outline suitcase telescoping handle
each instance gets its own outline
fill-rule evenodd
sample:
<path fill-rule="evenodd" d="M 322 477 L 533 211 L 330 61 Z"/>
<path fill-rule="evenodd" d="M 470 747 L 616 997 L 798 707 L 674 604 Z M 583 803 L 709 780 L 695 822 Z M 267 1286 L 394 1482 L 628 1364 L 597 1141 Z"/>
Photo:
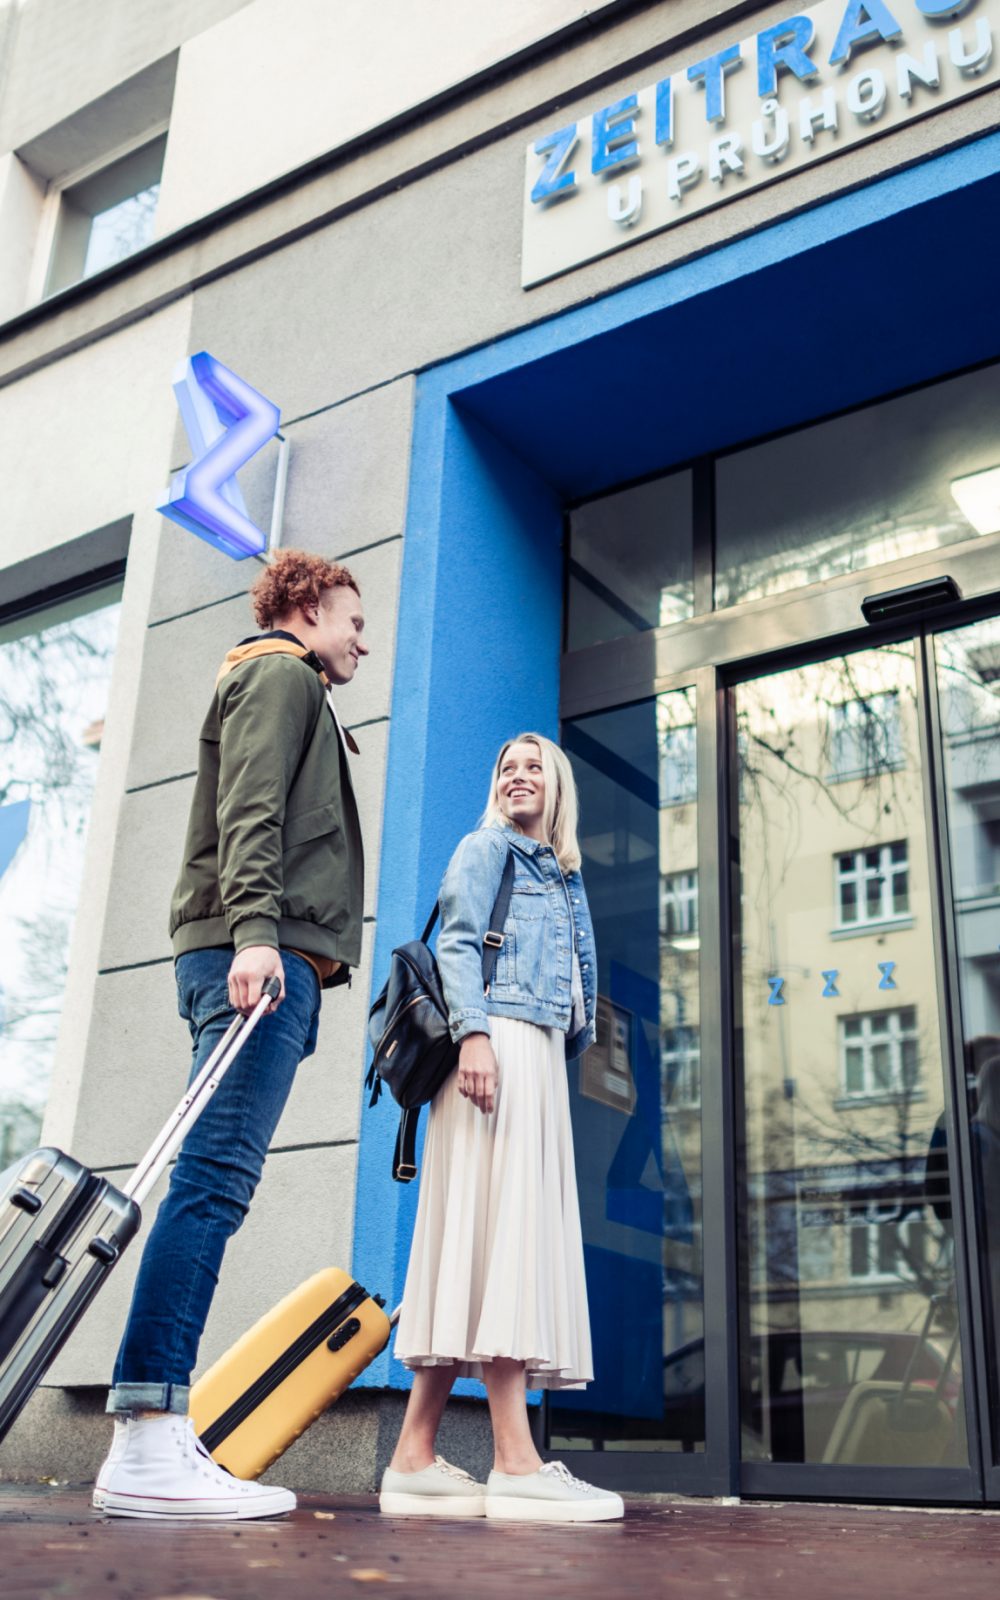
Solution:
<path fill-rule="evenodd" d="M 258 1022 L 281 992 L 279 980 L 273 977 L 264 981 L 260 999 L 253 1011 L 245 1016 L 237 1014 L 230 1025 L 124 1187 L 124 1194 L 141 1205 L 177 1152 L 214 1093 L 226 1072 L 249 1038 Z"/>

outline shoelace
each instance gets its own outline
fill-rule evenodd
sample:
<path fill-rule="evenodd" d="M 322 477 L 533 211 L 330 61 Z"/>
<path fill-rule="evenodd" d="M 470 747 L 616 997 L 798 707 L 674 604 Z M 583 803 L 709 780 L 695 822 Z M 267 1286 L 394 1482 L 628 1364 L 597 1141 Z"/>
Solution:
<path fill-rule="evenodd" d="M 542 1474 L 553 1476 L 572 1488 L 582 1490 L 589 1490 L 593 1487 L 585 1481 L 575 1477 L 561 1461 L 554 1461 L 545 1464 L 539 1469 Z"/>
<path fill-rule="evenodd" d="M 442 1471 L 461 1482 L 471 1484 L 476 1483 L 470 1474 L 446 1461 L 442 1456 L 438 1455 L 435 1459 L 435 1466 Z"/>
<path fill-rule="evenodd" d="M 185 1453 L 192 1463 L 201 1469 L 203 1476 L 235 1492 L 246 1493 L 249 1486 L 241 1480 L 237 1479 L 224 1468 L 216 1463 L 196 1432 L 192 1420 L 188 1418 L 180 1430 Z"/>

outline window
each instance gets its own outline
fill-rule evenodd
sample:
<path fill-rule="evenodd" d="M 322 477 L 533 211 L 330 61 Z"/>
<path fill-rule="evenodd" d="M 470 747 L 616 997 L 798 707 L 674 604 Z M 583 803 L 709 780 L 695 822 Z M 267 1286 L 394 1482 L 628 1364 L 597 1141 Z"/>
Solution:
<path fill-rule="evenodd" d="M 166 139 L 165 135 L 107 165 L 86 178 L 63 189 L 46 290 L 48 295 L 86 278 L 143 248 L 152 238 Z"/>
<path fill-rule="evenodd" d="M 87 825 L 101 739 L 118 624 L 120 587 L 116 586 L 0 626 L 0 1171 L 39 1142 L 63 999 L 70 940 L 82 872 Z"/>
<path fill-rule="evenodd" d="M 908 915 L 910 910 L 907 841 L 899 841 L 863 850 L 841 854 L 836 857 L 836 865 L 839 927 L 846 928 Z"/>
<path fill-rule="evenodd" d="M 855 699 L 830 707 L 831 781 L 842 781 L 854 778 L 871 778 L 904 765 L 898 692 L 894 691 Z"/>
<path fill-rule="evenodd" d="M 587 502 L 570 513 L 567 600 L 567 648 L 573 650 L 684 620 L 693 613 L 693 492 L 691 471 L 682 471 Z"/>
<path fill-rule="evenodd" d="M 696 731 L 694 723 L 660 730 L 660 806 L 675 806 L 692 802 L 697 795 L 696 750 Z"/>
<path fill-rule="evenodd" d="M 700 1105 L 700 1046 L 698 1030 L 687 1025 L 664 1030 L 662 1036 L 661 1056 L 665 1087 L 664 1101 L 667 1111 L 679 1109 L 698 1109 Z"/>
<path fill-rule="evenodd" d="M 923 1224 L 916 1220 L 900 1222 L 887 1218 L 874 1221 L 867 1219 L 853 1221 L 847 1230 L 848 1256 L 848 1274 L 851 1279 L 889 1279 L 909 1281 L 915 1277 L 923 1261 L 924 1249 Z"/>
<path fill-rule="evenodd" d="M 1000 425 L 1000 373 L 994 364 L 722 455 L 716 463 L 716 604 L 721 607 L 781 593 L 975 538 L 992 525 L 976 519 L 960 485 L 997 465 L 996 439 Z"/>
<path fill-rule="evenodd" d="M 661 880 L 661 907 L 660 928 L 661 934 L 669 938 L 680 935 L 696 935 L 698 931 L 698 871 L 690 871 L 665 875 Z"/>
<path fill-rule="evenodd" d="M 916 1088 L 919 1074 L 919 1054 L 916 1011 L 913 1007 L 839 1019 L 843 1091 L 848 1098 L 908 1094 Z"/>

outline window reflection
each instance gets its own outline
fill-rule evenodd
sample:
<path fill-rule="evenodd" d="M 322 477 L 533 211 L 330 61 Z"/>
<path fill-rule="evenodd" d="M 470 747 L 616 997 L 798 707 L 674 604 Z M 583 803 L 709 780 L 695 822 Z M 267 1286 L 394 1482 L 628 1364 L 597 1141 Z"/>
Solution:
<path fill-rule="evenodd" d="M 693 521 L 691 472 L 683 471 L 588 502 L 574 510 L 569 517 L 570 541 L 568 575 L 567 647 L 572 650 L 687 619 L 693 613 Z"/>
<path fill-rule="evenodd" d="M 716 605 L 721 607 L 772 595 L 973 538 L 993 527 L 997 509 L 996 477 L 986 471 L 997 467 L 1000 426 L 1000 368 L 992 365 L 720 457 L 716 464 Z M 993 518 L 981 514 L 984 504 L 992 510 Z"/>
<path fill-rule="evenodd" d="M 160 187 L 157 183 L 95 215 L 91 221 L 85 259 L 81 276 L 86 278 L 108 266 L 125 259 L 149 243 L 152 239 L 156 208 Z"/>
<path fill-rule="evenodd" d="M 741 1311 L 743 1453 L 750 1460 L 926 1466 L 966 1462 L 948 1169 L 940 1160 L 944 1102 L 913 646 L 902 644 L 787 671 L 740 686 L 734 693 L 740 784 L 740 1051 L 745 1121 L 740 1230 L 746 1289 Z"/>
<path fill-rule="evenodd" d="M 994 1432 L 994 1458 L 1000 1460 L 1000 956 L 1000 682 L 1000 620 L 994 619 L 939 636 L 935 643 L 947 790 L 948 825 L 958 954 L 968 1111 L 977 1203 L 982 1285 L 993 1355 L 988 1365 Z M 938 1166 L 947 1171 L 947 1144 L 942 1134 Z"/>
<path fill-rule="evenodd" d="M 598 1039 L 570 1079 L 597 1379 L 587 1392 L 549 1397 L 552 1447 L 692 1451 L 704 1449 L 704 1382 L 701 1241 L 701 1171 L 698 894 L 694 691 L 677 691 L 631 706 L 566 723 L 562 736 L 580 787 L 583 868 L 594 918 L 598 960 Z"/>
<path fill-rule="evenodd" d="M 46 1102 L 66 980 L 69 946 L 81 877 L 87 825 L 102 731 L 119 615 L 117 587 L 0 629 L 0 1169 L 37 1144 Z"/>

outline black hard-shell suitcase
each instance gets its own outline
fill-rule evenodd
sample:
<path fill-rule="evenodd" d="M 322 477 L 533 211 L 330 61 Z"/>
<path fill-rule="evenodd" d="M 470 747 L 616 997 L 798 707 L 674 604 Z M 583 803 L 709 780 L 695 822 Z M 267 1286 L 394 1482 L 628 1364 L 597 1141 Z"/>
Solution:
<path fill-rule="evenodd" d="M 54 1148 L 44 1148 L 29 1154 L 0 1177 L 0 1436 L 2 1440 L 140 1226 L 142 1203 L 176 1153 L 280 987 L 275 979 L 268 979 L 257 1008 L 248 1017 L 237 1016 L 123 1188 Z"/>

